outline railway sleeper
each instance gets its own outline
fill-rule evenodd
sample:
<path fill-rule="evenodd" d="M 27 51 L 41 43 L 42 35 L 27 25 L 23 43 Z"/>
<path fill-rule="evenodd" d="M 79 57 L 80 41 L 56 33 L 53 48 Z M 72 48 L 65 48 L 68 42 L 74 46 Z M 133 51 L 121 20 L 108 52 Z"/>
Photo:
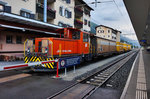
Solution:
<path fill-rule="evenodd" d="M 99 86 L 100 84 L 101 83 L 91 82 L 89 83 L 92 85 Z"/>
<path fill-rule="evenodd" d="M 104 81 L 105 81 L 105 79 L 103 80 L 94 80 L 94 82 L 100 83 Z"/>
<path fill-rule="evenodd" d="M 102 80 L 106 79 L 104 78 L 95 76 L 94 78 L 97 79 Z"/>

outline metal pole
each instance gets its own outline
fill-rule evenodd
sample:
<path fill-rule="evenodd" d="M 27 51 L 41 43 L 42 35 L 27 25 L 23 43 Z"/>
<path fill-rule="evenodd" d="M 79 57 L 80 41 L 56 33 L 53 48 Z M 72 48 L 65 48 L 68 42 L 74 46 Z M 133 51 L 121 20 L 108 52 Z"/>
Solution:
<path fill-rule="evenodd" d="M 75 64 L 74 67 L 74 73 L 76 73 L 75 68 Z"/>
<path fill-rule="evenodd" d="M 67 76 L 67 68 L 65 66 L 65 76 Z"/>
<path fill-rule="evenodd" d="M 56 78 L 57 78 L 61 77 L 59 75 L 59 61 L 58 59 L 57 66 L 57 71 Z"/>
<path fill-rule="evenodd" d="M 43 18 L 44 22 L 47 22 L 47 0 L 44 0 L 44 12 L 43 10 L 44 14 L 43 12 L 44 15 L 43 17 L 44 19 Z"/>

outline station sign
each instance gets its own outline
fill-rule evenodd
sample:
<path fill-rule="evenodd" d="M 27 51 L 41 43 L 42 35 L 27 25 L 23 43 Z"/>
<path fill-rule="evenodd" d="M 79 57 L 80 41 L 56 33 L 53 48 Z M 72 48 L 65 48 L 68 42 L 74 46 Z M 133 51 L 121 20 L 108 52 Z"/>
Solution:
<path fill-rule="evenodd" d="M 145 44 L 146 40 L 140 40 L 140 42 L 144 42 Z"/>
<path fill-rule="evenodd" d="M 80 64 L 80 61 L 81 57 L 79 56 L 72 56 L 74 57 L 61 58 L 59 60 L 59 64 L 60 68 L 64 68 L 76 65 Z"/>

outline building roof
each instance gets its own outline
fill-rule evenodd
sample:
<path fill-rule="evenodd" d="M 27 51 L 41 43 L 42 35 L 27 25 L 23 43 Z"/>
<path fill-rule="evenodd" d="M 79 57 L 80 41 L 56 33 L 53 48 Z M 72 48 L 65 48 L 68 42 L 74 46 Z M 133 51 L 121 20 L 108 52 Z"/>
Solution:
<path fill-rule="evenodd" d="M 87 4 L 85 5 L 91 10 L 95 10 L 93 8 L 88 5 L 85 1 L 81 0 L 79 1 L 83 4 Z"/>
<path fill-rule="evenodd" d="M 103 25 L 99 25 L 95 27 L 95 29 L 99 27 L 104 27 L 114 30 L 114 31 L 122 33 L 122 32 L 116 29 L 114 29 L 110 27 Z"/>

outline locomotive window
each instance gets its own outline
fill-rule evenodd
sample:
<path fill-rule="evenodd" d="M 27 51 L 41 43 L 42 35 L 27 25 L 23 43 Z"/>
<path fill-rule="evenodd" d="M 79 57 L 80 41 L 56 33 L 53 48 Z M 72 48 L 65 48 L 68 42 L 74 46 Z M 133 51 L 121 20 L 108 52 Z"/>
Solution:
<path fill-rule="evenodd" d="M 88 34 L 83 33 L 83 42 L 88 42 L 89 36 Z"/>
<path fill-rule="evenodd" d="M 42 52 L 42 48 L 41 50 L 42 46 L 42 42 L 40 40 L 38 43 L 39 48 L 38 46 L 38 52 Z"/>
<path fill-rule="evenodd" d="M 80 39 L 80 31 L 72 31 L 72 38 L 75 39 Z"/>

